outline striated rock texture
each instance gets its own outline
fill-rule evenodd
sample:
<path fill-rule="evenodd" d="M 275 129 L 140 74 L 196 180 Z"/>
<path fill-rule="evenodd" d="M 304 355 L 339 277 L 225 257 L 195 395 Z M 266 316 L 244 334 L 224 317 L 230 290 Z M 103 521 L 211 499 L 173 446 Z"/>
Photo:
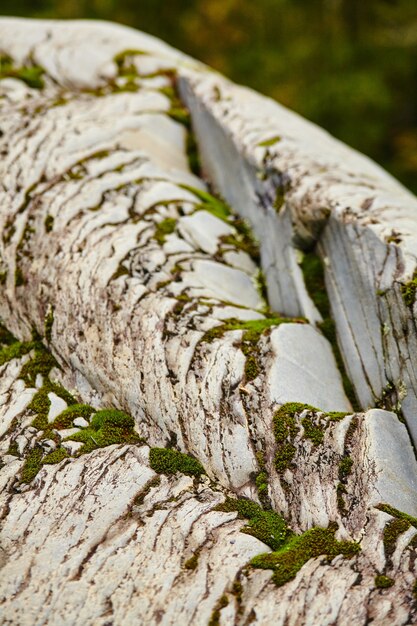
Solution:
<path fill-rule="evenodd" d="M 2 19 L 0 23 L 0 318 L 0 603 L 4 625 L 254 624 L 411 624 L 417 622 L 417 463 L 412 442 L 417 436 L 417 337 L 415 324 L 417 227 L 416 199 L 375 165 L 275 103 L 242 88 L 151 37 L 119 26 L 92 22 L 54 22 Z"/>

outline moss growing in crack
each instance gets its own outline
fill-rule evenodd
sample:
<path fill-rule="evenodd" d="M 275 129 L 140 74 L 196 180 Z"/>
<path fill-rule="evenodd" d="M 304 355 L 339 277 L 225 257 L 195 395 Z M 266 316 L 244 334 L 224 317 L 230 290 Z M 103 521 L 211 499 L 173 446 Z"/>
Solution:
<path fill-rule="evenodd" d="M 54 223 L 54 219 L 53 216 L 49 215 L 47 215 L 44 221 L 45 231 L 48 233 L 52 231 Z"/>
<path fill-rule="evenodd" d="M 149 456 L 150 465 L 153 470 L 159 474 L 173 475 L 179 472 L 190 476 L 194 476 L 198 477 L 205 473 L 204 468 L 198 460 L 188 455 L 173 449 L 157 448 L 151 448 Z"/>
<path fill-rule="evenodd" d="M 395 581 L 391 578 L 385 575 L 377 575 L 374 580 L 375 582 L 375 586 L 382 589 L 387 588 L 393 586 Z"/>
<path fill-rule="evenodd" d="M 120 263 L 117 270 L 114 272 L 109 281 L 109 282 L 117 279 L 122 276 L 129 275 L 129 271 L 125 266 Z"/>
<path fill-rule="evenodd" d="M 12 441 L 14 442 L 11 442 L 7 451 L 7 454 L 18 457 L 20 456 L 18 446 L 17 441 Z"/>
<path fill-rule="evenodd" d="M 31 65 L 16 67 L 12 58 L 4 54 L 0 56 L 0 80 L 4 78 L 14 78 L 22 81 L 30 87 L 34 89 L 43 89 L 44 85 L 43 76 L 45 72 L 44 69 L 36 65 Z"/>
<path fill-rule="evenodd" d="M 257 556 L 251 560 L 251 565 L 256 568 L 273 570 L 273 580 L 277 586 L 281 586 L 293 579 L 304 564 L 311 559 L 323 555 L 327 556 L 330 561 L 339 554 L 349 558 L 355 556 L 360 550 L 360 546 L 355 542 L 337 541 L 334 536 L 338 525 L 332 524 L 327 528 L 313 528 L 298 536 L 294 536 L 280 549 L 274 552 Z"/>
<path fill-rule="evenodd" d="M 296 449 L 292 442 L 300 430 L 295 417 L 296 414 L 301 412 L 307 408 L 313 410 L 317 410 L 308 405 L 297 403 L 286 403 L 275 413 L 273 420 L 273 424 L 275 440 L 277 444 L 277 450 L 275 456 L 275 467 L 278 473 L 282 475 L 290 465 L 296 453 Z"/>
<path fill-rule="evenodd" d="M 64 459 L 68 457 L 68 453 L 64 448 L 60 447 L 46 455 L 42 460 L 42 464 L 55 464 L 59 463 Z"/>
<path fill-rule="evenodd" d="M 173 218 L 166 218 L 160 222 L 156 224 L 155 229 L 154 239 L 161 245 L 163 245 L 166 239 L 166 236 L 174 232 L 176 227 L 177 220 Z"/>
<path fill-rule="evenodd" d="M 348 377 L 337 341 L 336 330 L 335 324 L 331 316 L 331 311 L 330 304 L 325 284 L 324 269 L 321 259 L 313 252 L 303 253 L 303 258 L 300 265 L 302 270 L 306 287 L 310 296 L 323 319 L 318 325 L 324 335 L 331 344 L 338 368 L 341 374 L 344 390 L 355 411 L 360 410 L 352 383 Z"/>
<path fill-rule="evenodd" d="M 54 307 L 50 306 L 49 310 L 45 318 L 44 325 L 44 330 L 45 338 L 48 343 L 51 341 L 52 332 L 52 328 L 54 320 Z"/>
<path fill-rule="evenodd" d="M 412 594 L 415 602 L 417 603 L 417 580 L 416 580 L 413 585 L 412 590 Z"/>
<path fill-rule="evenodd" d="M 198 564 L 199 555 L 199 551 L 196 551 L 191 558 L 187 560 L 184 564 L 184 568 L 190 570 L 194 570 L 197 568 Z"/>
<path fill-rule="evenodd" d="M 41 447 L 36 447 L 32 450 L 31 450 L 27 456 L 21 472 L 21 476 L 20 481 L 23 483 L 30 483 L 35 477 L 41 468 L 42 466 L 42 459 L 43 453 Z"/>
<path fill-rule="evenodd" d="M 264 508 L 268 509 L 271 507 L 268 494 L 268 482 L 269 478 L 266 469 L 264 457 L 264 453 L 261 451 L 256 452 L 256 458 L 260 469 L 255 478 L 255 484 L 257 489 L 257 493 L 260 501 Z"/>
<path fill-rule="evenodd" d="M 389 562 L 395 551 L 398 537 L 409 529 L 411 525 L 407 520 L 403 519 L 394 519 L 386 524 L 384 529 L 383 540 L 384 550 L 386 558 Z"/>
<path fill-rule="evenodd" d="M 379 397 L 375 399 L 374 404 L 376 408 L 378 408 L 389 411 L 394 412 L 402 423 L 405 423 L 405 419 L 402 415 L 401 408 L 401 402 L 399 399 L 400 394 L 398 393 L 396 385 L 392 381 L 388 380 Z"/>
<path fill-rule="evenodd" d="M 320 413 L 320 416 L 315 417 L 308 414 L 301 419 L 301 424 L 304 430 L 304 437 L 310 440 L 314 446 L 320 445 L 324 439 L 325 431 L 329 424 L 333 422 L 337 422 L 344 418 L 347 414 L 342 412 L 331 412 L 325 413 L 316 408 L 306 404 L 293 402 L 284 404 L 280 408 L 275 414 L 273 420 L 274 434 L 277 447 L 275 457 L 275 467 L 278 473 L 282 475 L 290 466 L 297 450 L 294 444 L 295 437 L 300 433 L 300 424 L 295 417 L 306 411 L 310 413 Z"/>
<path fill-rule="evenodd" d="M 250 500 L 242 498 L 237 499 L 231 498 L 227 498 L 222 504 L 217 505 L 216 510 L 226 512 L 237 512 L 239 518 L 248 520 L 248 524 L 241 529 L 241 532 L 255 537 L 273 549 L 276 550 L 284 544 L 293 533 L 288 527 L 284 519 L 274 511 L 270 510 L 266 511 L 256 503 Z"/>
<path fill-rule="evenodd" d="M 276 195 L 274 201 L 273 206 L 276 211 L 278 213 L 285 203 L 285 189 L 283 185 L 281 185 L 277 187 L 276 191 Z"/>
<path fill-rule="evenodd" d="M 186 153 L 188 158 L 188 162 L 191 172 L 197 176 L 201 176 L 201 165 L 199 155 L 198 147 L 194 133 L 190 129 L 187 134 L 186 141 Z"/>
<path fill-rule="evenodd" d="M 15 287 L 20 287 L 24 285 L 25 285 L 25 279 L 22 271 L 21 268 L 17 267 L 16 266 L 14 278 L 15 278 Z"/>
<path fill-rule="evenodd" d="M 144 502 L 145 499 L 152 489 L 156 488 L 160 484 L 161 480 L 160 476 L 156 476 L 146 483 L 145 487 L 135 498 L 132 505 L 132 509 L 136 507 L 140 507 Z"/>
<path fill-rule="evenodd" d="M 142 443 L 143 439 L 137 435 L 134 429 L 135 422 L 131 416 L 121 411 L 114 409 L 104 409 L 93 414 L 90 425 L 65 439 L 80 442 L 84 444 L 77 454 L 80 455 L 90 452 L 95 449 L 117 444 L 135 444 Z"/>
<path fill-rule="evenodd" d="M 339 480 L 343 480 L 347 478 L 349 475 L 351 471 L 353 463 L 353 459 L 348 456 L 344 456 L 346 457 L 343 457 L 339 465 Z"/>
<path fill-rule="evenodd" d="M 248 320 L 244 321 L 233 318 L 224 320 L 223 323 L 207 331 L 201 341 L 210 343 L 216 339 L 223 337 L 224 333 L 229 331 L 240 330 L 244 331 L 243 333 L 240 347 L 246 358 L 245 369 L 245 375 L 246 381 L 254 380 L 258 375 L 260 370 L 257 358 L 257 345 L 260 338 L 263 333 L 272 327 L 276 327 L 282 323 L 303 323 L 304 320 L 293 319 L 289 318 L 270 317 L 270 318 L 255 320 Z"/>
<path fill-rule="evenodd" d="M 64 429 L 73 427 L 73 420 L 78 417 L 82 417 L 88 420 L 92 414 L 96 412 L 96 409 L 95 409 L 89 405 L 83 404 L 73 404 L 60 413 L 54 420 L 51 425 L 51 428 L 60 429 Z"/>
<path fill-rule="evenodd" d="M 314 423 L 311 417 L 307 416 L 302 419 L 301 422 L 304 428 L 304 436 L 312 441 L 313 445 L 317 446 L 323 442 L 324 437 L 324 433 L 323 429 L 316 425 Z"/>
<path fill-rule="evenodd" d="M 219 626 L 220 624 L 220 614 L 221 610 L 227 606 L 228 606 L 229 602 L 227 595 L 223 595 L 219 600 L 217 603 L 215 608 L 212 613 L 209 621 L 207 626 Z"/>
<path fill-rule="evenodd" d="M 413 275 L 412 279 L 408 283 L 401 285 L 401 292 L 403 300 L 407 307 L 413 308 L 416 299 L 417 291 L 417 269 Z"/>

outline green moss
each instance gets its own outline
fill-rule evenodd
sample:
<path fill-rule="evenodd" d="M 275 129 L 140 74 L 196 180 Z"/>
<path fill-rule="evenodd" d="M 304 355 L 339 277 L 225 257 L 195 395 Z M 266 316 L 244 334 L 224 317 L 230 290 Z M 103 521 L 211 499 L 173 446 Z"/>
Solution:
<path fill-rule="evenodd" d="M 0 272 L 0 285 L 4 285 L 6 284 L 8 272 L 6 271 L 2 271 L 4 272 Z"/>
<path fill-rule="evenodd" d="M 205 210 L 211 213 L 220 219 L 229 223 L 229 219 L 232 215 L 230 207 L 226 203 L 207 192 L 191 186 L 183 184 L 179 186 L 190 192 L 198 198 L 201 202 L 201 204 L 197 205 L 196 210 Z"/>
<path fill-rule="evenodd" d="M 255 481 L 258 495 L 258 496 L 262 503 L 262 498 L 264 498 L 268 493 L 268 476 L 266 472 L 262 471 L 257 474 Z"/>
<path fill-rule="evenodd" d="M 302 323 L 305 321 L 288 318 L 271 317 L 269 318 L 254 320 L 248 320 L 244 321 L 233 318 L 224 320 L 223 323 L 213 328 L 206 332 L 201 341 L 209 343 L 222 337 L 228 331 L 240 330 L 244 331 L 242 336 L 241 345 L 241 350 L 246 357 L 245 370 L 245 375 L 246 381 L 254 380 L 259 374 L 260 370 L 257 359 L 257 344 L 262 334 L 269 329 L 277 326 L 281 324 L 291 322 Z"/>
<path fill-rule="evenodd" d="M 51 425 L 51 427 L 59 430 L 62 429 L 71 428 L 73 425 L 73 420 L 78 417 L 83 417 L 88 420 L 92 414 L 96 412 L 94 408 L 89 405 L 83 404 L 73 404 L 60 413 L 55 419 Z"/>
<path fill-rule="evenodd" d="M 1 347 L 8 346 L 12 345 L 14 343 L 18 343 L 17 339 L 8 330 L 0 321 L 0 345 Z M 0 360 L 0 365 L 2 364 Z"/>
<path fill-rule="evenodd" d="M 375 586 L 378 588 L 388 588 L 392 586 L 393 586 L 395 581 L 391 578 L 385 575 L 376 575 L 374 581 L 375 579 Z"/>
<path fill-rule="evenodd" d="M 336 488 L 337 504 L 339 512 L 343 515 L 347 515 L 347 510 L 345 501 L 344 496 L 347 492 L 346 488 L 342 482 L 339 482 Z"/>
<path fill-rule="evenodd" d="M 300 423 L 304 429 L 304 436 L 312 442 L 315 447 L 323 442 L 325 430 L 331 422 L 335 422 L 339 421 L 345 417 L 346 413 L 336 412 L 325 413 L 316 408 L 306 404 L 293 402 L 282 405 L 273 418 L 273 424 L 275 440 L 277 445 L 275 457 L 275 466 L 278 473 L 282 475 L 286 469 L 290 467 L 296 451 L 294 444 L 294 440 L 300 432 Z M 308 415 L 302 418 L 301 423 L 296 417 L 305 411 L 313 414 L 320 413 L 320 416 Z"/>
<path fill-rule="evenodd" d="M 16 266 L 15 273 L 15 287 L 20 287 L 24 285 L 25 283 L 25 279 L 22 271 L 21 268 L 17 267 Z"/>
<path fill-rule="evenodd" d="M 197 477 L 205 474 L 205 470 L 198 460 L 190 456 L 173 449 L 155 448 L 151 448 L 149 458 L 151 467 L 156 473 L 163 474 L 172 475 L 178 472 Z"/>
<path fill-rule="evenodd" d="M 92 418 L 90 426 L 79 431 L 73 435 L 67 437 L 67 440 L 82 442 L 84 444 L 77 454 L 80 455 L 90 452 L 95 449 L 117 444 L 138 444 L 144 442 L 134 431 L 135 422 L 132 417 L 121 411 L 113 409 L 104 409 L 95 413 Z"/>
<path fill-rule="evenodd" d="M 274 552 L 257 556 L 252 559 L 251 564 L 254 568 L 271 569 L 274 573 L 272 579 L 277 586 L 281 586 L 294 578 L 303 565 L 313 558 L 324 555 L 330 560 L 340 555 L 350 558 L 356 555 L 360 550 L 360 546 L 355 542 L 337 541 L 334 536 L 337 526 L 333 524 L 326 528 L 313 528 L 298 536 L 294 536 L 281 548 Z"/>
<path fill-rule="evenodd" d="M 275 136 L 274 136 L 269 139 L 263 141 L 257 144 L 260 147 L 269 147 L 281 141 L 281 137 L 277 135 Z"/>
<path fill-rule="evenodd" d="M 283 474 L 290 465 L 296 453 L 296 449 L 292 442 L 299 432 L 299 427 L 295 418 L 295 415 L 302 412 L 306 408 L 315 409 L 304 404 L 296 403 L 287 403 L 280 407 L 273 417 L 273 426 L 275 439 L 277 446 L 275 457 L 275 468 L 279 474 Z"/>
<path fill-rule="evenodd" d="M 276 192 L 275 200 L 274 201 L 273 206 L 277 213 L 278 212 L 279 212 L 285 202 L 285 189 L 283 185 L 277 187 Z"/>
<path fill-rule="evenodd" d="M 54 320 L 54 307 L 50 306 L 49 312 L 47 314 L 45 318 L 44 325 L 44 330 L 45 338 L 48 343 L 51 341 L 52 332 L 52 328 Z"/>
<path fill-rule="evenodd" d="M 224 594 L 220 599 L 216 605 L 216 607 L 213 611 L 207 626 L 219 626 L 220 622 L 220 613 L 222 609 L 226 607 L 229 603 L 228 597 Z"/>
<path fill-rule="evenodd" d="M 48 421 L 48 415 L 50 407 L 49 393 L 54 393 L 63 399 L 68 404 L 74 404 L 75 402 L 73 396 L 66 391 L 61 385 L 51 382 L 48 377 L 44 377 L 44 381 L 42 386 L 33 397 L 28 407 L 32 411 L 37 415 L 32 422 L 32 426 L 40 430 L 51 429 L 51 426 Z"/>
<path fill-rule="evenodd" d="M 91 421 L 91 428 L 96 431 L 106 426 L 131 430 L 135 427 L 135 422 L 133 417 L 119 410 L 113 409 L 105 409 L 95 412 Z"/>
<path fill-rule="evenodd" d="M 160 476 L 155 476 L 147 483 L 145 487 L 135 498 L 133 502 L 133 507 L 138 507 L 143 504 L 146 497 L 152 489 L 156 488 L 160 484 L 161 480 Z"/>
<path fill-rule="evenodd" d="M 405 519 L 394 519 L 386 524 L 384 529 L 383 540 L 385 555 L 387 560 L 389 561 L 395 551 L 397 542 L 399 536 L 405 532 L 410 528 L 410 523 Z"/>
<path fill-rule="evenodd" d="M 201 176 L 201 165 L 199 156 L 198 147 L 195 137 L 194 133 L 190 130 L 187 134 L 186 141 L 186 151 L 190 170 L 197 176 Z"/>
<path fill-rule="evenodd" d="M 282 474 L 290 467 L 294 457 L 296 453 L 296 449 L 294 445 L 290 443 L 285 443 L 280 446 L 275 455 L 275 467 L 278 474 Z"/>
<path fill-rule="evenodd" d="M 408 283 L 401 285 L 401 292 L 403 300 L 407 307 L 413 308 L 416 299 L 417 289 L 417 270 L 413 273 L 413 277 Z"/>
<path fill-rule="evenodd" d="M 413 585 L 412 590 L 412 594 L 415 601 L 416 603 L 417 601 L 417 580 L 416 580 Z"/>
<path fill-rule="evenodd" d="M 216 510 L 226 512 L 237 512 L 239 518 L 248 520 L 248 524 L 242 528 L 241 532 L 255 537 L 270 547 L 275 550 L 282 546 L 293 533 L 288 527 L 284 519 L 275 512 L 271 510 L 265 511 L 256 503 L 250 500 L 242 498 L 237 499 L 233 498 L 227 498 L 224 502 L 216 507 Z"/>
<path fill-rule="evenodd" d="M 39 373 L 45 379 L 48 377 L 50 372 L 53 367 L 59 367 L 54 357 L 48 352 L 40 341 L 36 340 L 30 343 L 35 352 L 33 357 L 26 363 L 22 367 L 19 377 L 25 381 L 26 385 L 34 387 L 35 386 L 36 378 Z"/>
<path fill-rule="evenodd" d="M 402 423 L 405 423 L 404 417 L 402 415 L 401 408 L 401 404 L 399 401 L 399 395 L 396 388 L 395 384 L 391 381 L 388 380 L 387 384 L 385 386 L 382 390 L 379 398 L 375 398 L 374 403 L 375 407 L 383 409 L 389 411 L 394 412 Z"/>
<path fill-rule="evenodd" d="M 42 460 L 42 464 L 55 464 L 59 463 L 64 459 L 68 457 L 68 453 L 64 448 L 60 447 L 46 455 Z"/>
<path fill-rule="evenodd" d="M 41 468 L 42 466 L 42 457 L 43 455 L 41 447 L 36 447 L 32 450 L 31 450 L 27 456 L 21 472 L 21 476 L 20 480 L 24 483 L 30 483 L 35 477 Z"/>
<path fill-rule="evenodd" d="M 268 308 L 268 298 L 267 285 L 265 276 L 264 272 L 260 269 L 259 269 L 256 274 L 255 279 L 255 284 L 258 292 L 260 296 L 265 303 L 266 304 L 266 308 Z"/>
<path fill-rule="evenodd" d="M 311 440 L 314 445 L 316 446 L 322 443 L 324 438 L 324 431 L 319 427 L 314 424 L 313 420 L 309 415 L 301 420 L 301 422 L 304 428 L 304 436 Z"/>
<path fill-rule="evenodd" d="M 14 340 L 14 342 L 10 344 L 6 344 L 3 348 L 0 349 L 0 366 L 6 363 L 15 358 L 20 358 L 29 352 L 37 346 L 36 342 L 19 342 Z"/>
<path fill-rule="evenodd" d="M 43 77 L 44 69 L 39 66 L 33 65 L 18 67 L 14 66 L 14 61 L 8 55 L 0 55 L 0 80 L 4 78 L 14 78 L 23 81 L 30 87 L 36 89 L 43 89 L 44 85 Z"/>
<path fill-rule="evenodd" d="M 129 271 L 124 265 L 120 264 L 119 264 L 118 268 L 111 277 L 109 282 L 113 280 L 115 280 L 122 276 L 127 275 L 129 275 Z"/>
<path fill-rule="evenodd" d="M 20 456 L 18 446 L 17 441 L 14 441 L 10 443 L 9 448 L 7 452 L 7 454 L 12 455 L 18 457 Z"/>
<path fill-rule="evenodd" d="M 408 521 L 411 526 L 417 528 L 417 518 L 413 517 L 387 504 L 382 503 L 374 507 L 396 518 Z"/>
<path fill-rule="evenodd" d="M 54 220 L 53 216 L 49 215 L 47 215 L 44 221 L 44 223 L 45 229 L 47 233 L 51 232 L 53 230 Z"/>
<path fill-rule="evenodd" d="M 349 475 L 351 471 L 353 463 L 353 459 L 351 457 L 347 456 L 343 457 L 339 465 L 339 479 L 341 480 L 346 479 Z"/>
<path fill-rule="evenodd" d="M 338 368 L 341 374 L 345 392 L 355 411 L 359 411 L 360 407 L 357 401 L 353 385 L 348 376 L 345 368 L 340 350 L 337 342 L 336 329 L 334 322 L 331 316 L 331 309 L 325 283 L 324 268 L 321 260 L 315 252 L 304 253 L 301 266 L 307 291 L 324 320 L 318 325 L 323 334 L 331 344 Z"/>
<path fill-rule="evenodd" d="M 154 238 L 161 246 L 164 243 L 167 235 L 172 233 L 175 231 L 177 220 L 173 218 L 167 218 L 156 224 L 155 229 L 155 233 Z"/>
<path fill-rule="evenodd" d="M 190 570 L 194 570 L 198 567 L 199 551 L 195 552 L 193 556 L 184 563 L 184 568 Z"/>

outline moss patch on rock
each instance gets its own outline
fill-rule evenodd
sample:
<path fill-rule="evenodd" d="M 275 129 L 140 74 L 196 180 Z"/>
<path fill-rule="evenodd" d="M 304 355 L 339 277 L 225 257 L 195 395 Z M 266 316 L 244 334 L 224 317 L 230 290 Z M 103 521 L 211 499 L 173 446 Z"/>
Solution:
<path fill-rule="evenodd" d="M 22 81 L 30 87 L 34 89 L 44 89 L 44 84 L 43 75 L 45 74 L 45 70 L 41 67 L 33 64 L 29 65 L 29 64 L 22 66 L 16 66 L 13 59 L 9 56 L 1 53 L 0 58 L 0 80 L 6 78 L 14 78 Z"/>
<path fill-rule="evenodd" d="M 228 498 L 221 504 L 217 505 L 216 510 L 226 512 L 237 512 L 240 519 L 248 519 L 248 524 L 241 529 L 241 532 L 254 536 L 274 550 L 280 548 L 293 534 L 282 516 L 271 510 L 266 511 L 258 504 L 248 499 L 241 498 L 237 499 L 233 498 Z"/>
<path fill-rule="evenodd" d="M 407 307 L 413 308 L 416 299 L 417 291 L 417 269 L 413 275 L 412 279 L 408 282 L 402 285 L 401 286 L 401 292 L 403 300 Z"/>
<path fill-rule="evenodd" d="M 93 414 L 90 426 L 85 428 L 65 439 L 84 443 L 77 454 L 79 456 L 99 448 L 117 444 L 135 444 L 142 443 L 143 439 L 137 435 L 134 429 L 135 422 L 131 416 L 121 411 L 114 409 L 104 409 Z"/>
<path fill-rule="evenodd" d="M 258 555 L 251 560 L 251 565 L 256 568 L 273 570 L 273 581 L 277 586 L 281 586 L 293 579 L 304 564 L 311 559 L 323 555 L 327 557 L 329 561 L 339 555 L 351 558 L 360 552 L 360 545 L 355 542 L 339 541 L 335 540 L 336 524 L 332 524 L 327 528 L 313 528 L 298 536 L 294 536 L 280 549 L 271 553 Z"/>
<path fill-rule="evenodd" d="M 149 456 L 150 465 L 153 470 L 159 474 L 173 475 L 179 472 L 191 476 L 199 477 L 206 472 L 198 460 L 188 455 L 173 449 L 167 448 L 151 448 Z"/>

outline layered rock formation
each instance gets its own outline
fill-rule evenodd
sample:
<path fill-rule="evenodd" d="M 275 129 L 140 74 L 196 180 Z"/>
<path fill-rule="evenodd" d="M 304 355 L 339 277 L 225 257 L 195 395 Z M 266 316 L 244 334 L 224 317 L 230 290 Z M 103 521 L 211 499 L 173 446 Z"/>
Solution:
<path fill-rule="evenodd" d="M 238 86 L 148 35 L 110 24 L 0 20 L 0 140 L 2 180 L 0 211 L 0 343 L 1 512 L 0 593 L 5 624 L 348 624 L 407 624 L 416 621 L 417 465 L 412 441 L 417 435 L 416 331 L 415 327 L 417 200 L 377 166 L 277 104 Z"/>

